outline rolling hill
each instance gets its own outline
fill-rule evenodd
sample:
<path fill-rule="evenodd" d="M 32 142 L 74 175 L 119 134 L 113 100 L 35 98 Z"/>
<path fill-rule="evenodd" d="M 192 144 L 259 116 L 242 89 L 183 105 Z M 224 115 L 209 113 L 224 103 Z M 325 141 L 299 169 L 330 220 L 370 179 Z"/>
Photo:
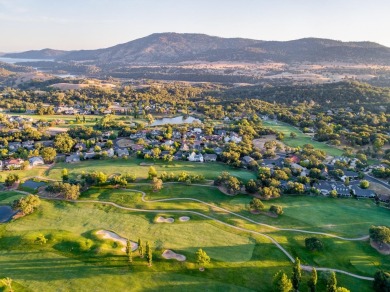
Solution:
<path fill-rule="evenodd" d="M 39 51 L 31 51 L 20 53 L 7 54 L 3 57 L 23 58 L 52 59 L 59 61 L 88 61 L 92 64 L 113 66 L 135 64 L 174 64 L 182 62 L 200 62 L 204 61 L 211 62 L 263 62 L 267 61 L 291 63 L 296 62 L 321 62 L 328 61 L 390 65 L 390 48 L 371 42 L 344 42 L 327 39 L 307 38 L 290 41 L 266 41 L 238 38 L 224 38 L 201 34 L 157 33 L 145 37 L 104 49 L 92 50 L 66 51 L 46 49 Z"/>

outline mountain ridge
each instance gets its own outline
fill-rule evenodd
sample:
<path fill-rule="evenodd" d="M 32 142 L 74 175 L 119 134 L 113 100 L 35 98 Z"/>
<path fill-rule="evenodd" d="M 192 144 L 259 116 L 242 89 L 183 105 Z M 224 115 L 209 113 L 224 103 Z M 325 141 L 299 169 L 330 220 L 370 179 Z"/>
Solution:
<path fill-rule="evenodd" d="M 378 64 L 390 64 L 390 48 L 377 43 L 365 41 L 357 42 L 345 42 L 321 38 L 305 38 L 287 41 L 269 41 L 241 38 L 223 38 L 204 34 L 184 33 L 155 33 L 148 36 L 106 48 L 94 50 L 82 50 L 68 51 L 47 49 L 8 54 L 3 55 L 3 57 L 38 59 L 52 59 L 65 62 L 74 61 L 81 61 L 99 65 L 118 66 L 136 64 L 168 64 L 184 62 L 196 62 L 200 61 L 209 62 L 223 61 L 230 62 L 234 61 L 243 62 L 314 62 L 331 61 L 358 62 Z"/>

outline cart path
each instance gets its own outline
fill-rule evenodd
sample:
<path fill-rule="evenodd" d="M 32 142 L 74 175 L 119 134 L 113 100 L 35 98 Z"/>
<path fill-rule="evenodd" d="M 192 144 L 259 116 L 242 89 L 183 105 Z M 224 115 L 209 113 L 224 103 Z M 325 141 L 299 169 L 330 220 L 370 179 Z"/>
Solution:
<path fill-rule="evenodd" d="M 57 198 L 48 198 L 42 197 L 48 200 L 65 201 L 78 204 L 81 203 L 91 203 L 96 204 L 109 205 L 121 209 L 125 210 L 138 212 L 159 213 L 182 213 L 191 214 L 206 218 L 221 224 L 240 231 L 247 232 L 258 235 L 262 236 L 268 239 L 287 256 L 292 263 L 296 262 L 295 261 L 294 257 L 275 240 L 275 239 L 268 235 L 263 233 L 247 229 L 232 225 L 212 217 L 199 212 L 186 210 L 176 210 L 178 209 L 170 210 L 158 210 L 142 209 L 126 207 L 120 205 L 113 202 L 106 201 L 92 200 L 72 200 Z M 375 279 L 373 278 L 359 275 L 336 269 L 320 267 L 314 267 L 315 268 L 320 271 L 332 271 L 344 274 L 356 278 L 363 280 L 372 281 Z M 311 266 L 301 266 L 305 270 L 311 270 L 313 267 Z M 135 190 L 128 190 L 133 192 Z M 136 191 L 141 193 L 141 191 Z"/>

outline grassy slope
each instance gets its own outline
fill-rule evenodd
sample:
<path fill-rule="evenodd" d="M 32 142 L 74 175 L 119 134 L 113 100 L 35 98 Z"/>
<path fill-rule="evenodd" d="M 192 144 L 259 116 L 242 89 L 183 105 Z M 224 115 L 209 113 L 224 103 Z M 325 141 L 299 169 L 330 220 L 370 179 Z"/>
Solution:
<path fill-rule="evenodd" d="M 103 291 L 113 284 L 116 289 L 126 289 L 130 284 L 136 290 L 153 290 L 162 289 L 179 290 L 185 287 L 189 290 L 197 290 L 206 285 L 216 290 L 241 290 L 245 288 L 264 291 L 270 289 L 272 275 L 281 268 L 289 271 L 289 265 L 284 255 L 264 238 L 234 231 L 230 228 L 194 216 L 189 223 L 153 224 L 156 214 L 133 213 L 93 204 L 78 205 L 56 202 L 44 202 L 41 211 L 37 213 L 0 227 L 0 250 L 3 254 L 0 261 L 1 276 L 11 276 L 17 283 L 34 290 L 45 290 L 51 285 L 62 292 L 73 286 L 82 291 L 93 283 Z M 166 185 L 163 191 L 148 195 L 154 199 L 180 196 L 195 197 L 206 201 L 217 202 L 222 206 L 255 218 L 260 221 L 284 227 L 292 226 L 307 229 L 321 229 L 345 235 L 355 236 L 367 233 L 368 226 L 375 223 L 390 224 L 382 210 L 370 205 L 368 201 L 334 200 L 328 198 L 296 197 L 289 197 L 271 201 L 285 206 L 285 214 L 277 219 L 259 215 L 251 215 L 245 209 L 249 200 L 247 196 L 229 197 L 212 188 L 177 185 Z M 388 263 L 365 243 L 350 243 L 324 238 L 326 248 L 324 254 L 315 254 L 307 253 L 303 246 L 304 235 L 286 232 L 271 232 L 292 254 L 300 256 L 304 262 L 319 265 L 337 267 L 362 274 L 372 274 L 373 270 L 379 265 L 389 269 Z M 153 268 L 145 268 L 143 262 L 136 262 L 135 272 L 128 271 L 117 247 L 107 244 L 99 245 L 91 232 L 100 228 L 111 230 L 135 240 L 139 237 L 150 241 L 161 250 L 155 252 L 155 264 Z M 180 202 L 145 204 L 140 201 L 140 195 L 118 190 L 104 190 L 92 189 L 82 196 L 88 198 L 116 201 L 124 205 L 146 206 L 150 208 L 183 208 L 196 209 L 201 211 L 205 208 L 196 203 Z M 204 248 L 213 259 L 213 263 L 205 273 L 197 272 L 194 262 L 194 251 L 200 247 Z M 186 264 L 162 260 L 159 257 L 163 248 L 170 248 L 189 257 Z M 339 275 L 340 284 L 353 290 L 368 291 L 370 283 Z M 219 216 L 229 222 L 259 231 L 260 227 L 209 210 L 212 216 Z M 36 245 L 30 241 L 42 232 L 50 240 L 46 246 Z M 100 248 L 91 248 L 79 253 L 72 252 L 73 248 L 85 245 L 88 240 Z M 354 229 L 348 228 L 343 224 L 336 224 L 344 218 L 354 218 Z M 103 259 L 107 252 L 114 255 L 117 267 L 113 268 L 110 261 Z M 30 268 L 26 261 L 35 265 L 39 263 L 39 268 Z M 46 270 L 58 270 L 58 273 L 45 273 Z M 364 210 L 365 216 L 355 216 Z M 180 214 L 173 214 L 174 219 L 178 218 Z M 145 190 L 149 187 L 142 186 Z"/>
<path fill-rule="evenodd" d="M 48 171 L 47 176 L 56 179 L 61 179 L 61 172 L 63 168 L 67 168 L 69 171 L 72 178 L 84 172 L 101 171 L 108 174 L 129 172 L 134 174 L 139 178 L 147 178 L 148 174 L 149 166 L 140 166 L 140 163 L 145 162 L 151 162 L 140 159 L 131 158 L 127 160 L 122 159 L 96 160 L 84 161 L 76 164 L 62 163 L 57 163 L 53 168 Z M 233 168 L 221 163 L 196 163 L 185 161 L 175 161 L 171 163 L 156 161 L 154 166 L 158 173 L 164 172 L 178 174 L 184 171 L 194 174 L 199 174 L 204 175 L 206 179 L 214 179 L 223 171 L 228 171 L 233 175 L 238 177 L 245 182 L 250 179 L 255 178 L 255 173 L 244 170 Z"/>
<path fill-rule="evenodd" d="M 301 147 L 306 144 L 311 144 L 317 149 L 324 150 L 328 155 L 335 156 L 339 156 L 344 152 L 341 150 L 321 142 L 311 140 L 311 137 L 303 133 L 296 128 L 288 124 L 279 121 L 276 123 L 273 121 L 263 121 L 263 125 L 277 131 L 284 133 L 285 137 L 283 141 L 285 144 L 291 147 L 296 147 L 300 146 Z M 291 131 L 297 135 L 296 138 L 291 138 L 290 135 Z"/>
<path fill-rule="evenodd" d="M 258 221 L 285 228 L 297 228 L 308 230 L 325 232 L 347 237 L 357 237 L 367 235 L 369 227 L 373 224 L 390 224 L 390 218 L 386 209 L 376 207 L 371 201 L 359 201 L 351 199 L 333 199 L 321 197 L 285 197 L 265 203 L 267 208 L 270 204 L 278 204 L 284 206 L 285 214 L 276 219 L 261 215 L 252 215 L 246 210 L 250 199 L 246 196 L 230 197 L 225 196 L 215 189 L 191 186 L 167 185 L 162 192 L 149 194 L 147 199 L 155 199 L 168 198 L 173 196 L 180 197 L 192 197 L 209 202 L 218 202 L 218 205 L 234 211 Z M 321 253 L 309 253 L 304 246 L 304 239 L 312 235 L 286 231 L 278 231 L 254 225 L 242 220 L 193 202 L 183 201 L 176 201 L 152 203 L 143 203 L 140 199 L 141 194 L 107 190 L 89 190 L 83 197 L 117 202 L 122 205 L 151 209 L 189 209 L 204 212 L 211 216 L 248 229 L 266 232 L 275 238 L 292 254 L 301 258 L 305 264 L 337 268 L 364 275 L 372 275 L 379 268 L 390 269 L 390 265 L 386 259 L 371 248 L 367 241 L 350 242 L 318 235 L 323 241 L 326 249 Z M 361 281 L 344 277 L 348 287 L 359 287 Z M 134 188 L 143 188 L 146 192 L 149 187 L 141 186 L 134 186 Z M 356 215 L 364 212 L 364 217 Z M 172 214 L 176 218 L 180 215 Z M 354 218 L 352 223 L 350 218 Z"/>

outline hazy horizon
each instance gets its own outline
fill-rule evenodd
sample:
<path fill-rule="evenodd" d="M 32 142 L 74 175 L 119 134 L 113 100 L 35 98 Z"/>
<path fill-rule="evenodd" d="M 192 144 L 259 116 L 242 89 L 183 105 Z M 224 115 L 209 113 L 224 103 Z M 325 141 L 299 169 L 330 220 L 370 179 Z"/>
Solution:
<path fill-rule="evenodd" d="M 55 2 L 47 0 L 0 0 L 0 26 L 6 28 L 1 30 L 0 35 L 1 39 L 0 52 L 16 52 L 48 48 L 62 50 L 95 49 L 108 47 L 123 43 L 155 33 L 169 32 L 186 33 L 200 33 L 221 37 L 235 37 L 262 40 L 286 41 L 310 37 L 331 39 L 343 41 L 366 41 L 375 42 L 390 47 L 390 35 L 386 34 L 385 28 L 390 27 L 390 20 L 386 15 L 390 8 L 390 2 L 382 0 L 368 2 L 360 0 L 355 1 L 349 0 L 340 1 L 330 0 L 325 3 L 306 0 L 290 1 L 286 0 L 266 1 L 244 0 L 240 1 L 222 0 L 207 1 L 173 0 L 158 1 L 154 0 L 106 0 L 62 1 Z"/>

